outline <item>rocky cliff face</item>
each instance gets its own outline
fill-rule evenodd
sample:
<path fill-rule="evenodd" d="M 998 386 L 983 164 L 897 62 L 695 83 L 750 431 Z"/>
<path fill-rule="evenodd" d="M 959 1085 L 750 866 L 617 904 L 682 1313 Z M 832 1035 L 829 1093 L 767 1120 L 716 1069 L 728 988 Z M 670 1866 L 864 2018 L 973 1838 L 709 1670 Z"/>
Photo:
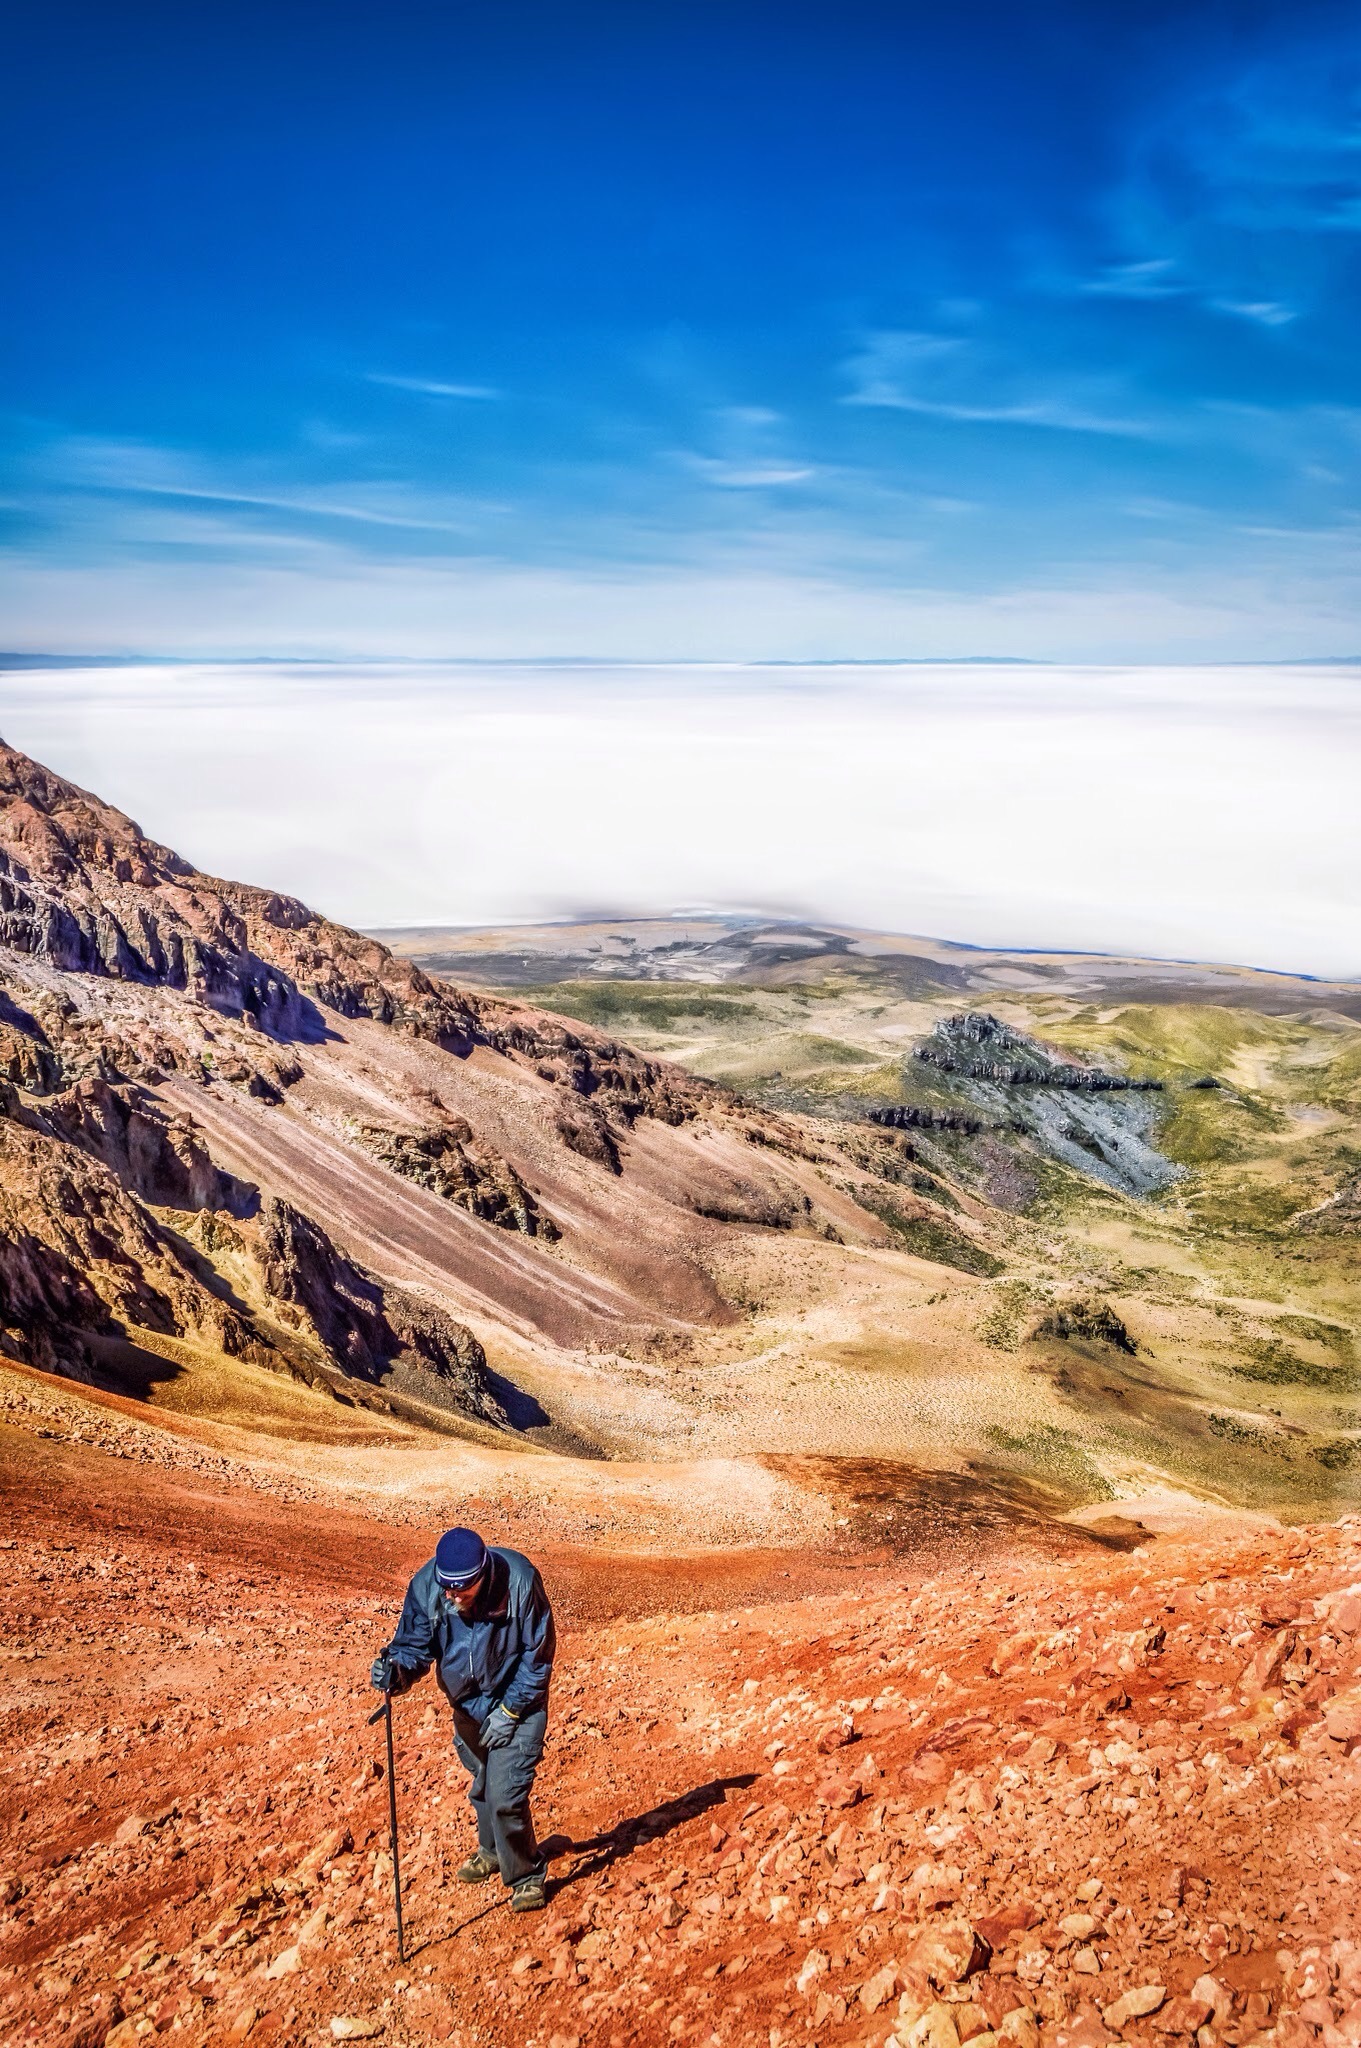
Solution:
<path fill-rule="evenodd" d="M 314 1041 L 326 1036 L 328 1016 L 375 1020 L 464 1056 L 479 1044 L 534 1068 L 571 1098 L 597 1098 L 626 1123 L 643 1114 L 678 1125 L 722 1092 L 600 1035 L 440 984 L 378 942 L 318 915 L 295 898 L 202 874 L 170 849 L 148 839 L 126 815 L 0 742 L 0 945 L 58 970 L 183 991 L 205 1007 L 247 1021 L 275 1040 Z"/>
<path fill-rule="evenodd" d="M 106 1166 L 125 1189 L 151 1204 L 184 1210 L 219 1209 L 244 1216 L 258 1206 L 257 1189 L 217 1170 L 191 1118 L 167 1115 L 147 1092 L 129 1084 L 115 1086 L 100 1078 L 88 1078 L 27 1108 L 12 1085 L 2 1099 L 5 1113 L 14 1120 L 77 1149 Z"/>
<path fill-rule="evenodd" d="M 378 1281 L 338 1253 L 325 1231 L 285 1203 L 261 1198 L 255 1186 L 218 1171 L 190 1120 L 170 1117 L 133 1089 L 88 1080 L 41 1103 L 26 1102 L 12 1083 L 0 1083 L 0 1354 L 83 1379 L 97 1379 L 114 1356 L 100 1340 L 135 1344 L 149 1334 L 182 1338 L 324 1388 L 330 1375 L 381 1385 L 392 1377 L 484 1421 L 501 1425 L 507 1418 L 488 1381 L 482 1348 L 468 1330 L 438 1309 Z M 186 1222 L 184 1211 L 203 1217 L 198 1243 L 211 1251 L 227 1243 L 244 1260 L 256 1312 L 228 1286 L 173 1225 Z"/>
<path fill-rule="evenodd" d="M 225 1354 L 271 1364 L 270 1348 L 258 1339 L 248 1320 L 210 1290 L 178 1250 L 173 1237 L 104 1163 L 42 1129 L 9 1116 L 0 1120 L 0 1350 L 25 1362 L 87 1378 L 95 1371 L 94 1336 L 129 1337 L 140 1331 L 202 1340 Z"/>
<path fill-rule="evenodd" d="M 1038 1180 L 1024 1172 L 1024 1154 L 1042 1153 L 1084 1176 L 1135 1196 L 1147 1195 L 1179 1178 L 1181 1171 L 1158 1150 L 1159 1080 L 1070 1062 L 1034 1038 L 1017 1031 L 987 1012 L 961 1012 L 940 1020 L 914 1049 L 903 1074 L 905 1092 L 928 1098 L 869 1110 L 871 1120 L 894 1127 L 984 1141 L 975 1151 L 976 1183 L 989 1199 L 1011 1207 L 1005 1183 L 1010 1179 L 1024 1192 L 1021 1207 L 1038 1192 Z"/>
<path fill-rule="evenodd" d="M 407 1025 L 457 1049 L 472 1044 L 472 1022 L 456 997 L 376 943 L 318 916 L 293 898 L 204 875 L 170 850 L 146 838 L 132 819 L 0 743 L 0 943 L 58 968 L 189 991 L 207 1006 L 250 1018 L 273 1036 L 298 1039 L 317 1036 L 326 1028 L 318 1009 Z"/>
<path fill-rule="evenodd" d="M 408 1130 L 384 1124 L 360 1123 L 354 1133 L 366 1150 L 402 1175 L 488 1222 L 552 1243 L 561 1234 L 509 1162 L 478 1143 L 465 1119 L 446 1116 L 441 1123 Z"/>
<path fill-rule="evenodd" d="M 1163 1084 L 1156 1079 L 1138 1078 L 1097 1068 L 1082 1067 L 1057 1059 L 1035 1041 L 1010 1029 L 989 1013 L 966 1012 L 942 1020 L 923 1043 L 914 1048 L 913 1057 L 944 1072 L 1012 1087 L 1035 1086 L 1079 1090 L 1093 1093 L 1160 1090 Z"/>

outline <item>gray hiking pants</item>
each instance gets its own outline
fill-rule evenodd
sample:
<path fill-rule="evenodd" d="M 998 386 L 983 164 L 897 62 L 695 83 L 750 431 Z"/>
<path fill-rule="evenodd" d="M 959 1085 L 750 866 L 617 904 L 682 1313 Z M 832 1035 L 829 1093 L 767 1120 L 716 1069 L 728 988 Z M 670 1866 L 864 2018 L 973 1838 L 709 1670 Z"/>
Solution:
<path fill-rule="evenodd" d="M 479 1741 L 479 1724 L 456 1707 L 454 1711 L 456 1754 L 471 1776 L 469 1799 L 476 1817 L 479 1848 L 497 1859 L 503 1881 L 509 1886 L 544 1869 L 529 1807 L 535 1773 L 542 1756 L 547 1726 L 546 1708 L 528 1715 L 519 1723 L 509 1745 L 486 1751 Z"/>

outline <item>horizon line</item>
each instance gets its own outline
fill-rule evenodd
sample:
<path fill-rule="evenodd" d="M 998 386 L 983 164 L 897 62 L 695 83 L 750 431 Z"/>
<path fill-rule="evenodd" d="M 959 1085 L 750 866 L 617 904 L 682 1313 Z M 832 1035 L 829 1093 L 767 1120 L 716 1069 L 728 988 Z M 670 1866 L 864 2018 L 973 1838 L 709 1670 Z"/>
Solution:
<path fill-rule="evenodd" d="M 71 669 L 106 669 L 165 666 L 269 667 L 341 667 L 352 666 L 494 668 L 648 668 L 703 671 L 718 669 L 862 669 L 952 666 L 1113 668 L 1228 668 L 1361 667 L 1361 652 L 1337 655 L 1284 655 L 1276 657 L 1165 657 L 1158 660 L 1104 657 L 992 655 L 979 654 L 789 657 L 673 657 L 653 655 L 477 655 L 325 654 L 99 653 L 61 654 L 44 651 L 0 650 L 0 673 Z"/>

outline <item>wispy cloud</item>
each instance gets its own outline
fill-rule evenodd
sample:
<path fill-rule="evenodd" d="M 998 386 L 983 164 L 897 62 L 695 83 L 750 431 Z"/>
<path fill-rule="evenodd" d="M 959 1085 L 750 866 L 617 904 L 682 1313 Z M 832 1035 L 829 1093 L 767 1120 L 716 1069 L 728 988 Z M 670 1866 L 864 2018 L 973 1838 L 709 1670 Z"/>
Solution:
<path fill-rule="evenodd" d="M 1214 312 L 1249 321 L 1267 328 L 1285 326 L 1299 317 L 1298 309 L 1275 299 L 1244 299 L 1208 294 L 1191 280 L 1179 274 L 1173 258 L 1165 257 L 1110 266 L 1094 277 L 1080 280 L 1075 288 L 1080 295 L 1118 300 L 1194 302 Z"/>
<path fill-rule="evenodd" d="M 1268 328 L 1284 327 L 1325 302 L 1334 286 L 1349 276 L 1361 228 L 1361 66 L 1355 45 L 1329 40 L 1288 42 L 1232 74 L 1190 80 L 1147 115 L 1131 139 L 1128 167 L 1107 201 L 1108 216 L 1126 255 L 1078 288 L 1086 293 L 1127 298 L 1190 298 L 1202 307 Z"/>
<path fill-rule="evenodd" d="M 368 382 L 423 396 L 478 401 L 497 400 L 504 394 L 496 387 L 464 382 L 451 382 L 383 372 L 368 372 L 365 377 Z"/>
<path fill-rule="evenodd" d="M 1297 310 L 1273 300 L 1237 301 L 1220 297 L 1208 301 L 1213 310 L 1253 322 L 1264 327 L 1272 328 L 1287 325 L 1298 317 Z"/>
<path fill-rule="evenodd" d="M 682 458 L 686 465 L 709 482 L 726 489 L 755 489 L 787 487 L 808 481 L 815 473 L 811 466 L 785 466 L 775 463 L 760 463 L 746 464 L 688 453 Z"/>
<path fill-rule="evenodd" d="M 968 338 L 910 330 L 877 332 L 843 367 L 852 387 L 842 400 L 844 404 L 916 413 L 964 423 L 1003 424 L 1073 433 L 1143 438 L 1152 434 L 1151 422 L 1105 406 L 1109 385 L 1075 372 L 1057 388 L 1041 388 L 1032 369 Z"/>
<path fill-rule="evenodd" d="M 1149 300 L 1182 297 L 1187 295 L 1190 286 L 1176 277 L 1172 258 L 1161 257 L 1110 265 L 1095 277 L 1081 281 L 1078 290 L 1089 295 L 1132 300 Z"/>
<path fill-rule="evenodd" d="M 35 464 L 41 489 L 94 494 L 117 501 L 160 501 L 185 506 L 202 505 L 214 513 L 277 513 L 297 519 L 469 537 L 481 530 L 488 516 L 500 509 L 485 502 L 424 490 L 406 481 L 352 480 L 303 486 L 275 486 L 244 478 L 228 465 L 214 464 L 179 449 L 72 436 L 45 449 Z"/>
<path fill-rule="evenodd" d="M 682 451 L 677 458 L 681 466 L 711 485 L 727 490 L 783 489 L 808 482 L 817 472 L 813 463 L 786 455 L 778 444 L 783 437 L 779 431 L 786 425 L 783 415 L 770 407 L 750 404 L 731 404 L 706 407 L 699 422 L 700 436 L 710 442 L 710 452 Z"/>

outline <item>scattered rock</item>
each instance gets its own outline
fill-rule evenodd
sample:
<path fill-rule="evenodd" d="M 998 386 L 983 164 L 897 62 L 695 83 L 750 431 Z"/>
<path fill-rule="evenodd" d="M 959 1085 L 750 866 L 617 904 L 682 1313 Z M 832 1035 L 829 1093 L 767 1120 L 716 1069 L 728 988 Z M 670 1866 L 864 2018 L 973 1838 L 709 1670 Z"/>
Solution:
<path fill-rule="evenodd" d="M 1197 1997 L 1194 1993 L 1173 1997 L 1157 2010 L 1153 2018 L 1154 2031 L 1185 2037 L 1193 2035 L 1209 2019 L 1214 2008 L 1214 2002 Z"/>
<path fill-rule="evenodd" d="M 829 1966 L 829 1958 L 826 1952 L 820 1949 L 814 1948 L 808 1952 L 796 1978 L 796 1988 L 802 1994 L 807 1996 L 818 1978 L 826 1972 Z"/>
<path fill-rule="evenodd" d="M 1135 2019 L 1155 2013 L 1163 2003 L 1166 1993 L 1162 1985 L 1154 1983 L 1130 1989 L 1110 2005 L 1103 2009 L 1103 2018 L 1108 2027 L 1118 2032 Z"/>
<path fill-rule="evenodd" d="M 909 1951 L 909 1962 L 924 1973 L 931 1981 L 942 1987 L 961 1982 L 986 1965 L 992 1952 L 986 1939 L 966 1922 L 957 1921 L 946 1923 L 920 1936 Z"/>
<path fill-rule="evenodd" d="M 1336 1696 L 1324 1708 L 1324 1725 L 1329 1736 L 1335 1741 L 1349 1743 L 1361 1737 L 1361 1688 Z"/>
<path fill-rule="evenodd" d="M 959 2036 L 950 2006 L 936 2002 L 918 2017 L 906 2023 L 899 2021 L 894 2038 L 902 2044 L 902 2048 L 960 2048 Z"/>
<path fill-rule="evenodd" d="M 899 1979 L 897 1965 L 887 1964 L 861 1985 L 858 1995 L 860 2005 L 867 2014 L 873 2014 L 896 1993 Z"/>
<path fill-rule="evenodd" d="M 1040 2036 L 1038 2023 L 1032 2009 L 1027 2006 L 1018 2006 L 1005 2016 L 998 2031 L 1000 2039 L 1015 2044 L 1015 2048 L 1039 2048 Z"/>

